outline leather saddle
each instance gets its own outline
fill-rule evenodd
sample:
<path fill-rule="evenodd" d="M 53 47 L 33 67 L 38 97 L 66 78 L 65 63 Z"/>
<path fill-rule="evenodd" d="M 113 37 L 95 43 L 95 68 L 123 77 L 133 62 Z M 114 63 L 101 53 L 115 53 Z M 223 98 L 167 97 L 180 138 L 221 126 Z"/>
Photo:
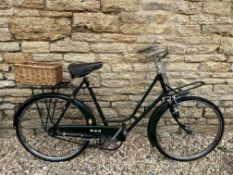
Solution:
<path fill-rule="evenodd" d="M 75 64 L 73 63 L 68 66 L 68 69 L 70 73 L 72 78 L 76 78 L 85 76 L 89 74 L 93 71 L 99 69 L 103 66 L 103 63 L 101 62 L 97 62 L 95 63 L 91 63 L 79 64 Z"/>

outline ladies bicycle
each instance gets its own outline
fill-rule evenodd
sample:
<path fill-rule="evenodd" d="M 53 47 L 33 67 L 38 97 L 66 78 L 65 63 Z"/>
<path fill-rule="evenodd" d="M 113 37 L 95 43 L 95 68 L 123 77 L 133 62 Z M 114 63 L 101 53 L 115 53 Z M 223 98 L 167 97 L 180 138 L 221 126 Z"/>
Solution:
<path fill-rule="evenodd" d="M 147 130 L 148 137 L 150 144 L 158 149 L 158 151 L 168 158 L 179 161 L 189 161 L 201 158 L 211 152 L 217 146 L 221 139 L 224 131 L 224 121 L 222 113 L 214 103 L 204 98 L 196 96 L 189 95 L 189 91 L 202 86 L 206 83 L 199 81 L 176 88 L 172 88 L 168 83 L 166 73 L 163 68 L 163 61 L 168 55 L 168 49 L 158 49 L 158 47 L 153 46 L 139 50 L 139 52 L 148 54 L 146 56 L 154 59 L 157 71 L 157 75 L 141 99 L 136 106 L 131 116 L 122 120 L 108 120 L 104 115 L 93 90 L 90 85 L 87 75 L 93 71 L 102 68 L 102 62 L 83 64 L 70 64 L 68 68 L 72 78 L 83 78 L 78 87 L 69 82 L 62 82 L 53 87 L 52 93 L 45 93 L 34 95 L 23 103 L 14 114 L 14 125 L 16 128 L 17 136 L 22 145 L 31 153 L 35 156 L 43 160 L 56 162 L 69 160 L 82 153 L 87 146 L 110 150 L 115 150 L 119 148 L 126 139 L 131 130 L 152 110 L 154 110 L 149 120 Z M 161 84 L 162 92 L 150 105 L 145 108 L 143 113 L 139 116 L 136 115 L 143 103 L 157 82 Z M 81 89 L 87 89 L 92 99 L 99 114 L 99 117 L 94 116 L 91 108 L 87 106 L 84 102 L 78 99 L 78 94 Z M 67 88 L 73 90 L 71 95 L 59 93 L 58 89 Z M 97 123 L 97 119 L 101 121 Z"/>

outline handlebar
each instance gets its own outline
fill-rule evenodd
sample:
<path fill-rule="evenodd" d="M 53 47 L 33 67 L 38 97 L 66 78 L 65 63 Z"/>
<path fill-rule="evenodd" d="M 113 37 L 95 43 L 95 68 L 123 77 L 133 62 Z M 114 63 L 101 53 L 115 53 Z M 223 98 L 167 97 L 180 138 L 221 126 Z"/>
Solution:
<path fill-rule="evenodd" d="M 164 49 L 161 49 L 150 53 L 146 55 L 146 58 L 149 58 L 154 57 L 159 59 L 167 57 L 167 56 L 169 53 L 168 48 Z"/>
<path fill-rule="evenodd" d="M 160 62 L 162 60 L 160 59 L 166 58 L 169 53 L 169 52 L 168 48 L 162 49 L 158 49 L 160 48 L 156 45 L 152 46 L 151 46 L 144 48 L 138 50 L 138 53 L 147 53 L 145 57 L 148 58 L 154 58 L 156 62 Z"/>

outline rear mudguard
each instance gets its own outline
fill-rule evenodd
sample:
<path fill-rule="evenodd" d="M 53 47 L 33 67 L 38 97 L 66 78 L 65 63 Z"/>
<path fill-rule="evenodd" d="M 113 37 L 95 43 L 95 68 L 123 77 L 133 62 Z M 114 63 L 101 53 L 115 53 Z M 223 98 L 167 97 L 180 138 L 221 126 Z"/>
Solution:
<path fill-rule="evenodd" d="M 40 94 L 30 98 L 27 100 L 22 104 L 20 106 L 16 111 L 14 115 L 13 121 L 13 125 L 14 127 L 18 124 L 18 120 L 21 114 L 27 105 L 33 101 L 35 99 L 39 99 L 47 96 L 52 94 L 53 96 L 57 95 L 63 99 L 65 100 L 69 100 L 70 98 L 70 97 L 64 94 L 44 93 L 46 94 Z M 82 113 L 87 120 L 88 121 L 88 125 L 96 125 L 96 121 L 95 118 L 92 113 L 90 108 L 81 101 L 80 101 L 76 99 L 75 100 L 71 100 L 71 103 L 75 105 Z"/>
<path fill-rule="evenodd" d="M 169 107 L 169 106 L 168 102 L 165 102 L 163 103 L 155 109 L 155 110 L 152 114 L 149 121 L 147 130 L 148 136 L 148 138 L 152 146 L 156 146 L 156 142 L 155 137 L 156 137 L 155 132 L 155 128 L 159 120 L 164 113 Z"/>

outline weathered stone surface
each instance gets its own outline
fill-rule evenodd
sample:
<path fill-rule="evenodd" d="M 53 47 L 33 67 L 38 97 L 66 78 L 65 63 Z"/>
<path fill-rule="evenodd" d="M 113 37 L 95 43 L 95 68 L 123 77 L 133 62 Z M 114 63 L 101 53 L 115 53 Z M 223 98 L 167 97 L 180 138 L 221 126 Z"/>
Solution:
<path fill-rule="evenodd" d="M 117 62 L 119 63 L 120 62 L 121 64 L 124 59 L 124 57 L 120 54 L 99 54 L 97 55 L 98 61 L 99 61 L 107 63 L 117 63 Z"/>
<path fill-rule="evenodd" d="M 5 74 L 4 72 L 4 77 L 8 80 L 15 80 L 15 74 L 13 73 L 6 72 Z"/>
<path fill-rule="evenodd" d="M 55 10 L 59 10 L 63 11 L 65 10 L 86 11 L 84 10 L 93 11 L 98 11 L 100 8 L 100 1 L 98 0 L 84 0 L 86 1 L 80 0 L 47 0 L 46 6 L 48 9 Z"/>
<path fill-rule="evenodd" d="M 13 14 L 13 8 L 9 9 L 3 10 L 0 10 L 0 16 L 12 16 Z"/>
<path fill-rule="evenodd" d="M 4 78 L 4 77 L 3 73 L 0 73 L 0 80 L 3 80 Z M 1 99 L 0 101 L 1 103 Z"/>
<path fill-rule="evenodd" d="M 24 9 L 18 8 L 20 9 L 16 9 L 14 10 L 14 14 L 15 16 L 26 17 L 35 17 L 40 16 L 40 12 L 39 14 L 40 11 L 37 9 Z"/>
<path fill-rule="evenodd" d="M 166 23 L 169 17 L 169 13 L 167 12 L 161 12 L 155 13 L 152 11 L 139 11 L 135 12 L 124 12 L 120 13 L 120 20 L 124 23 L 154 23 L 161 24 Z"/>
<path fill-rule="evenodd" d="M 22 18 L 16 17 L 11 19 L 11 28 L 12 32 L 15 36 L 17 39 L 34 40 L 55 40 L 70 35 L 71 30 L 70 21 L 69 19 L 65 18 L 57 18 L 37 17 L 26 17 Z"/>
<path fill-rule="evenodd" d="M 45 60 L 45 62 L 58 61 L 62 61 L 63 57 L 62 58 L 62 54 L 57 53 L 59 54 L 52 53 L 54 54 L 44 53 L 40 53 L 42 54 L 32 54 L 32 60 L 35 61 L 40 61 L 44 62 Z"/>
<path fill-rule="evenodd" d="M 233 34 L 232 25 L 205 25 L 204 24 L 203 29 L 204 34 L 217 34 L 225 36 L 233 36 Z"/>
<path fill-rule="evenodd" d="M 197 71 L 199 64 L 197 64 L 191 63 L 193 64 L 185 63 L 169 63 L 167 66 L 167 70 L 172 71 L 178 71 L 176 72 L 185 71 Z M 187 68 L 188 66 L 188 70 Z"/>
<path fill-rule="evenodd" d="M 231 4 L 232 6 L 231 2 L 206 2 L 205 4 L 204 2 L 203 11 L 207 13 L 218 14 L 230 14 L 231 10 Z"/>
<path fill-rule="evenodd" d="M 10 7 L 10 1 L 8 0 L 0 0 L 0 9 L 4 9 Z"/>
<path fill-rule="evenodd" d="M 97 44 L 92 44 L 91 46 L 91 50 L 94 52 L 98 52 L 96 53 L 101 52 L 112 53 L 116 52 L 117 53 L 126 52 L 126 48 L 124 44 L 120 43 L 99 43 Z"/>
<path fill-rule="evenodd" d="M 13 5 L 17 7 L 21 7 L 34 8 L 43 8 L 44 6 L 44 0 L 32 0 L 34 1 L 30 0 L 13 0 Z"/>
<path fill-rule="evenodd" d="M 206 55 L 201 54 L 199 55 L 186 55 L 185 57 L 185 61 L 188 62 L 197 62 L 212 61 L 226 61 L 227 58 L 223 55 L 218 54 L 214 54 Z"/>
<path fill-rule="evenodd" d="M 140 9 L 141 9 L 141 0 L 122 0 L 123 4 L 123 9 L 126 11 L 136 11 Z"/>
<path fill-rule="evenodd" d="M 9 26 L 8 19 L 6 18 L 0 18 L 0 26 L 1 28 L 5 28 Z"/>
<path fill-rule="evenodd" d="M 191 15 L 190 18 L 190 22 L 193 24 L 214 24 L 215 22 L 215 17 L 214 15 L 210 15 L 206 14 L 205 15 L 203 14 L 199 14 L 197 15 Z"/>
<path fill-rule="evenodd" d="M 0 71 L 9 71 L 9 69 L 10 69 L 8 64 L 2 64 L 1 62 L 0 67 Z"/>
<path fill-rule="evenodd" d="M 72 16 L 72 12 L 63 12 L 49 11 L 44 11 L 46 10 L 42 11 L 43 10 L 39 11 L 40 16 L 51 17 L 71 17 Z"/>
<path fill-rule="evenodd" d="M 73 35 L 71 36 L 72 40 L 82 41 L 93 42 L 97 42 L 99 41 L 101 36 L 99 35 L 101 34 L 92 33 L 88 33 L 76 32 L 71 34 Z"/>
<path fill-rule="evenodd" d="M 10 41 L 12 38 L 10 30 L 7 28 L 0 28 L 0 41 Z"/>
<path fill-rule="evenodd" d="M 95 62 L 96 60 L 95 54 L 75 54 L 71 53 L 69 54 L 65 54 L 64 56 L 64 60 L 71 62 L 76 62 L 83 63 L 81 62 L 86 63 Z"/>
<path fill-rule="evenodd" d="M 15 82 L 13 81 L 3 80 L 5 81 L 0 81 L 0 88 L 14 87 L 15 86 Z"/>
<path fill-rule="evenodd" d="M 123 33 L 130 34 L 139 34 L 143 33 L 154 34 L 171 34 L 172 32 L 172 27 L 170 25 L 166 25 L 150 24 L 122 24 L 121 26 L 121 30 Z"/>
<path fill-rule="evenodd" d="M 219 49 L 219 45 L 211 44 L 201 44 L 197 45 L 190 45 L 186 46 L 186 53 L 191 54 L 201 54 L 199 53 L 203 54 L 206 53 L 204 54 L 214 53 Z"/>
<path fill-rule="evenodd" d="M 216 22 L 220 24 L 233 24 L 233 14 L 229 16 L 217 16 L 216 18 Z"/>
<path fill-rule="evenodd" d="M 15 105 L 8 103 L 3 103 L 5 104 L 0 104 L 0 110 L 6 109 L 10 109 L 13 110 L 15 106 Z M 0 86 L 1 86 L 1 85 L 0 84 Z"/>
<path fill-rule="evenodd" d="M 124 72 L 133 71 L 133 68 L 131 64 L 122 64 L 124 65 L 120 64 L 114 64 L 114 66 L 112 68 L 113 71 L 116 72 Z"/>
<path fill-rule="evenodd" d="M 149 1 L 145 3 L 144 8 L 146 10 L 171 10 L 172 8 L 172 4 L 168 2 L 157 2 Z"/>
<path fill-rule="evenodd" d="M 4 58 L 5 62 L 12 64 L 17 63 L 24 63 L 31 60 L 31 55 L 27 53 L 15 52 L 17 53 L 6 53 L 4 54 Z"/>
<path fill-rule="evenodd" d="M 173 1 L 172 7 L 172 11 L 173 11 L 177 13 L 186 14 L 200 14 L 202 11 L 203 2 L 195 2 L 179 1 Z M 171 2 L 170 3 L 171 5 Z"/>
<path fill-rule="evenodd" d="M 102 31 L 109 32 L 115 32 L 119 31 L 119 19 L 117 16 L 113 15 L 106 14 L 100 13 L 74 13 L 73 26 L 74 27 L 80 30 L 84 30 L 86 29 L 91 30 L 97 32 L 104 32 Z"/>
<path fill-rule="evenodd" d="M 43 52 L 49 52 L 49 42 L 39 41 L 26 41 L 22 42 L 22 51 L 25 52 L 30 52 L 34 53 Z"/>
<path fill-rule="evenodd" d="M 0 42 L 0 51 L 19 51 L 20 49 L 19 43 L 15 42 Z"/>
<path fill-rule="evenodd" d="M 201 34 L 201 27 L 198 25 L 177 25 L 175 28 L 176 34 L 182 36 L 197 36 Z"/>
<path fill-rule="evenodd" d="M 222 49 L 224 53 L 229 54 L 233 54 L 233 48 L 232 50 L 233 46 L 233 38 L 222 38 L 221 48 L 220 46 L 221 50 Z"/>
<path fill-rule="evenodd" d="M 189 17 L 187 15 L 181 14 L 172 14 L 172 15 L 170 14 L 166 17 L 168 18 L 166 22 L 169 23 L 174 23 L 179 24 L 186 25 L 190 23 Z"/>
<path fill-rule="evenodd" d="M 119 1 L 111 0 L 101 0 L 101 3 L 102 11 L 107 12 L 118 12 L 122 10 L 123 6 L 123 0 L 117 0 Z"/>
<path fill-rule="evenodd" d="M 214 92 L 218 93 L 231 94 L 233 93 L 233 85 L 214 85 Z"/>
<path fill-rule="evenodd" d="M 66 40 L 58 41 L 54 43 L 53 42 L 50 46 L 50 51 L 53 52 L 87 52 L 89 51 L 89 47 L 88 43 L 84 42 L 70 41 L 72 40 L 67 39 Z"/>
<path fill-rule="evenodd" d="M 12 89 L 0 89 L 0 96 L 4 97 L 5 96 L 21 96 L 19 97 L 26 96 L 30 96 L 31 94 L 31 89 L 16 89 L 10 88 Z"/>
<path fill-rule="evenodd" d="M 200 70 L 203 71 L 220 72 L 225 72 L 229 71 L 230 67 L 230 64 L 229 63 L 219 62 L 204 62 L 200 64 Z"/>

